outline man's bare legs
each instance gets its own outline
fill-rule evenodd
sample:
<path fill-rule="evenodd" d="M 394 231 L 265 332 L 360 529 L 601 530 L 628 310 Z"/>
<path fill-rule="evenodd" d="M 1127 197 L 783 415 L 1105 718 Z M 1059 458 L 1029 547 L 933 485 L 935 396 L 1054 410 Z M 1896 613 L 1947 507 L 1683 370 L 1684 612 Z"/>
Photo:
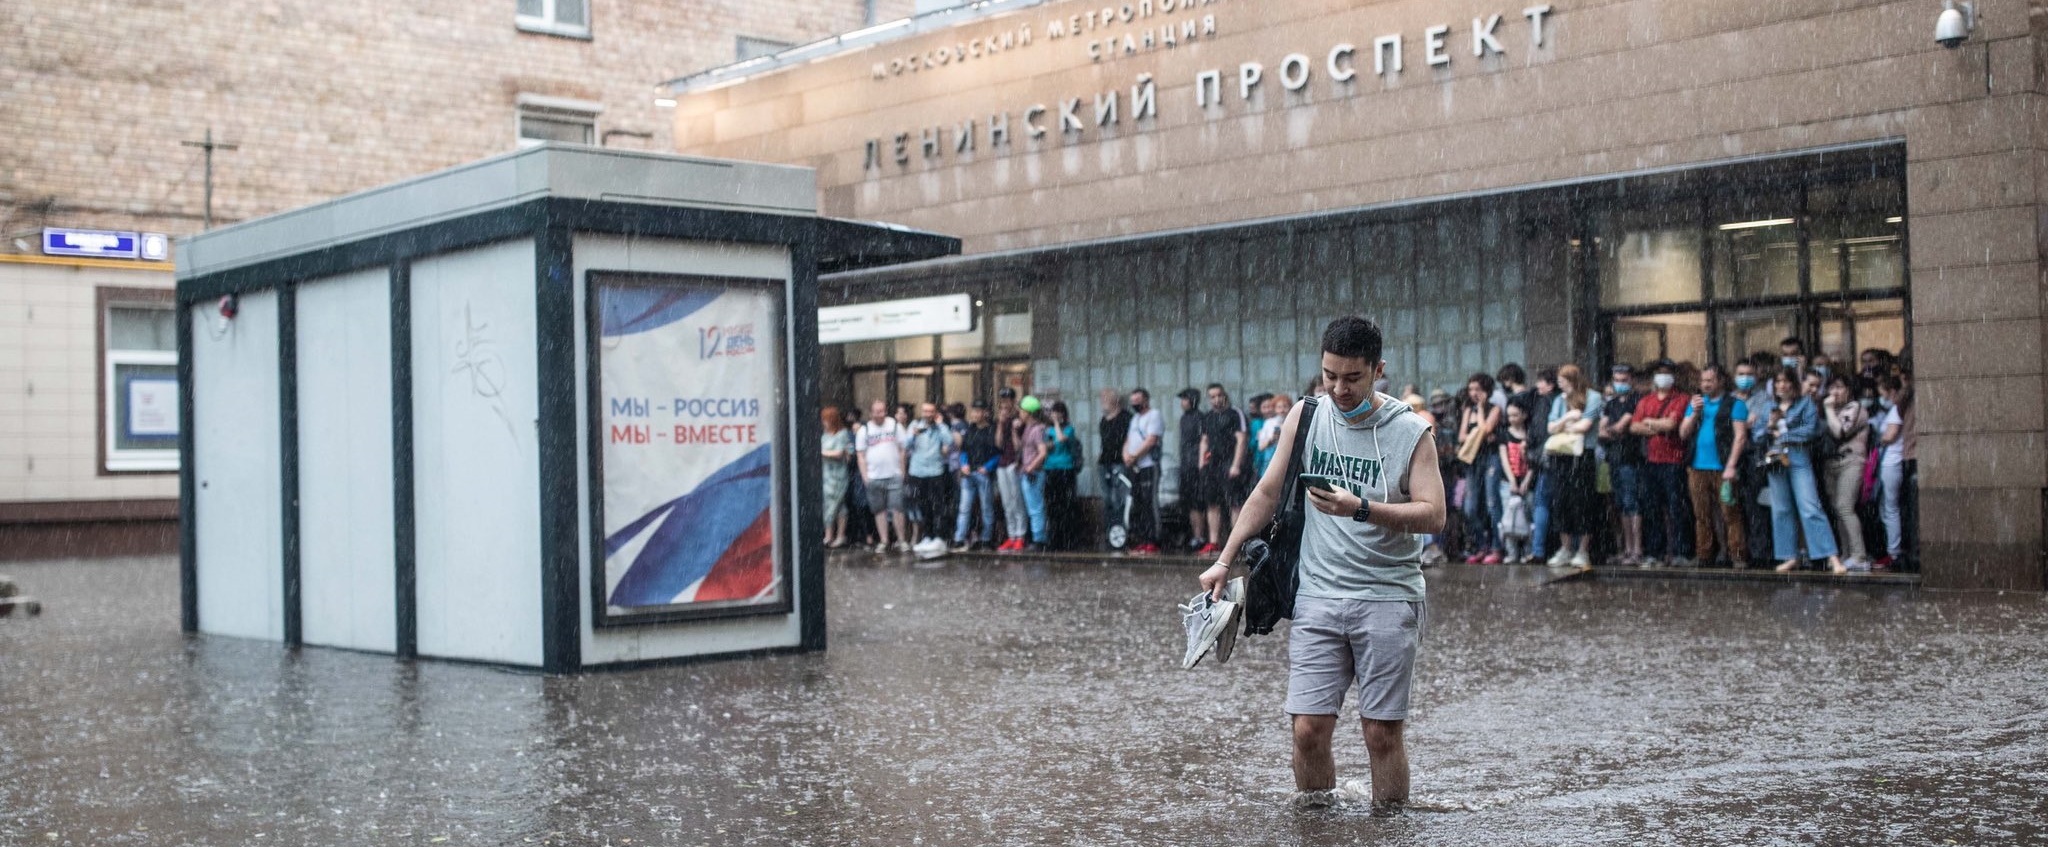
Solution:
<path fill-rule="evenodd" d="M 1387 721 L 1361 719 L 1364 737 L 1369 755 L 1373 801 L 1375 806 L 1404 803 L 1409 799 L 1410 785 L 1410 771 L 1404 744 L 1404 721 Z"/>
<path fill-rule="evenodd" d="M 1335 787 L 1335 769 L 1331 744 L 1337 719 L 1336 715 L 1293 715 L 1293 770 L 1298 791 L 1330 790 Z"/>
<path fill-rule="evenodd" d="M 1373 805 L 1405 803 L 1409 797 L 1410 773 L 1404 742 L 1404 721 L 1360 720 L 1370 762 Z M 1336 783 L 1332 744 L 1337 717 L 1333 715 L 1294 715 L 1293 720 L 1293 769 L 1297 790 L 1304 792 L 1333 789 Z"/>
<path fill-rule="evenodd" d="M 874 515 L 878 543 L 885 546 L 890 543 L 890 531 L 892 523 L 897 543 L 906 543 L 910 536 L 906 534 L 906 517 L 902 511 L 893 510 Z"/>

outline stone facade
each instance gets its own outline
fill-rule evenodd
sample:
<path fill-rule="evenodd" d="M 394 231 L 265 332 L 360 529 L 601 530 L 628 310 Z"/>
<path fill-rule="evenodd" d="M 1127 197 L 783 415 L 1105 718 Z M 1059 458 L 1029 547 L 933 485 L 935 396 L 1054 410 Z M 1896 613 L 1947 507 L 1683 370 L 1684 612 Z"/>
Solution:
<path fill-rule="evenodd" d="M 961 235 L 970 254 L 1023 250 L 1273 217 L 1513 189 L 1851 144 L 1904 143 L 1911 293 L 1910 327 L 1920 401 L 1919 457 L 1928 585 L 2043 588 L 2044 524 L 2048 524 L 2048 300 L 2048 11 L 2039 0 L 1979 0 L 1977 29 L 1959 49 L 1942 49 L 1930 37 L 1939 4 L 1910 0 L 1759 3 L 1752 0 L 1570 0 L 1545 6 L 1541 45 L 1523 5 L 1481 0 L 1203 2 L 1123 4 L 1077 0 L 1040 6 L 683 96 L 674 119 L 678 151 L 817 166 L 826 213 L 896 222 Z M 1032 46 L 898 73 L 895 61 L 1029 26 Z M 1402 45 L 1402 69 L 1375 72 L 1375 40 L 1388 35 Z M 1165 48 L 1159 27 L 1208 18 L 1190 39 Z M 1510 334 L 1564 316 L 1532 300 Z M 1354 75 L 1339 82 L 1327 58 L 1346 43 Z M 1137 109 L 1147 75 L 1156 87 L 1156 110 Z M 1112 93 L 1120 99 L 1116 121 L 1097 110 Z M 1449 368 L 1488 369 L 1497 361 L 1462 361 Z M 1443 62 L 1430 62 L 1432 38 L 1443 39 Z M 1499 50 L 1475 37 L 1474 29 L 1496 36 Z M 1080 31 L 1052 38 L 1053 22 Z M 957 143 L 969 120 L 972 146 Z"/>

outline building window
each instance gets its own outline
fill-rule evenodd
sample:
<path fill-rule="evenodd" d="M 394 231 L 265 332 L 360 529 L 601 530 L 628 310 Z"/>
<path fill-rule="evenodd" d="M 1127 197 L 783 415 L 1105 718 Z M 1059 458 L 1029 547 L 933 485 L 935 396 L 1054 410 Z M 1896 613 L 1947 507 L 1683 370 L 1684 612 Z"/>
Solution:
<path fill-rule="evenodd" d="M 521 93 L 517 101 L 517 140 L 520 147 L 528 147 L 547 142 L 593 145 L 597 143 L 596 120 L 602 109 L 602 103 L 565 98 Z"/>
<path fill-rule="evenodd" d="M 516 24 L 520 30 L 587 38 L 589 34 L 588 6 L 585 0 L 517 0 Z"/>
<path fill-rule="evenodd" d="M 977 398 L 992 400 L 998 387 L 1009 387 L 1028 394 L 1032 388 L 1032 313 L 1028 299 L 978 300 L 976 326 L 967 332 L 848 343 L 842 347 L 853 402 L 865 413 L 866 405 L 875 400 L 897 403 L 968 403 Z"/>
<path fill-rule="evenodd" d="M 1838 361 L 1855 362 L 1859 351 L 1874 348 L 1900 354 L 1908 345 L 1903 173 L 1896 164 L 1853 173 L 1762 174 L 1748 179 L 1722 175 L 1658 203 L 1592 212 L 1594 280 L 1606 361 L 1642 364 L 1659 358 L 1731 364 L 1761 351 L 1774 356 L 1781 338 L 1796 337 Z"/>
<path fill-rule="evenodd" d="M 1677 202 L 1647 207 L 1616 210 L 1602 216 L 1597 224 L 1595 242 L 1599 250 L 1599 294 L 1602 307 L 1631 307 L 1697 301 L 1701 296 L 1701 236 L 1697 203 Z"/>
<path fill-rule="evenodd" d="M 164 291 L 101 289 L 101 420 L 104 472 L 165 472 L 178 470 L 179 401 L 175 323 L 176 313 Z"/>
<path fill-rule="evenodd" d="M 794 47 L 790 43 L 745 36 L 738 36 L 736 48 L 736 61 L 743 61 L 773 54 Z"/>

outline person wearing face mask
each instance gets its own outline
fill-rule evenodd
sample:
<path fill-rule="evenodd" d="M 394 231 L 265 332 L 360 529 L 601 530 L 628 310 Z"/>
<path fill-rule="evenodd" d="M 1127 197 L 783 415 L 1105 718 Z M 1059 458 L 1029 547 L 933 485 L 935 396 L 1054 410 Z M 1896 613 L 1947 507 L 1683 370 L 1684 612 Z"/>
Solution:
<path fill-rule="evenodd" d="M 1826 457 L 1825 474 L 1829 482 L 1830 507 L 1835 519 L 1838 549 L 1846 552 L 1845 566 L 1852 571 L 1868 571 L 1871 566 L 1863 539 L 1863 529 L 1857 508 L 1866 461 L 1868 418 L 1863 408 L 1854 397 L 1853 379 L 1845 374 L 1836 374 L 1831 378 L 1823 406 L 1823 420 L 1833 449 Z"/>
<path fill-rule="evenodd" d="M 1640 486 L 1645 447 L 1643 438 L 1632 431 L 1633 416 L 1640 396 L 1634 389 L 1634 367 L 1624 362 L 1611 367 L 1611 396 L 1601 408 L 1598 438 L 1608 465 L 1616 508 L 1621 518 L 1620 559 L 1618 564 L 1648 566 L 1643 554 L 1643 542 Z"/>
<path fill-rule="evenodd" d="M 1788 336 L 1780 341 L 1780 354 L 1778 364 L 1780 370 L 1791 370 L 1797 373 L 1802 373 L 1807 366 L 1807 358 L 1805 352 L 1803 340 L 1796 336 Z"/>
<path fill-rule="evenodd" d="M 1879 469 L 1882 491 L 1880 518 L 1885 529 L 1886 555 L 1875 563 L 1875 569 L 1888 569 L 1897 566 L 1903 560 L 1904 544 L 1903 504 L 1905 481 L 1905 452 L 1906 418 L 1899 401 L 1904 389 L 1904 382 L 1897 375 L 1888 375 L 1879 379 L 1881 416 L 1877 423 L 1882 452 Z"/>
<path fill-rule="evenodd" d="M 1753 562 L 1767 562 L 1773 554 L 1771 535 L 1772 523 L 1767 476 L 1757 461 L 1738 462 L 1737 490 L 1743 513 L 1748 559 Z M 1747 431 L 1751 443 L 1746 452 L 1753 456 L 1761 455 L 1766 448 L 1771 410 L 1775 405 L 1768 396 L 1768 384 L 1760 384 L 1758 376 L 1773 363 L 1767 354 L 1760 353 L 1738 363 L 1734 368 L 1733 395 L 1743 400 L 1749 414 Z"/>
<path fill-rule="evenodd" d="M 1113 388 L 1103 388 L 1097 393 L 1101 415 L 1098 422 L 1098 454 L 1097 471 L 1099 484 L 1103 493 L 1101 522 L 1103 527 L 1111 527 L 1121 518 L 1127 505 L 1124 486 L 1118 482 L 1122 472 L 1123 454 L 1132 415 L 1124 408 L 1124 394 Z"/>
<path fill-rule="evenodd" d="M 1131 552 L 1138 555 L 1156 555 L 1159 526 L 1156 508 L 1158 479 L 1157 455 L 1163 439 L 1163 417 L 1158 410 L 1151 408 L 1149 391 L 1138 387 L 1129 396 L 1132 416 L 1123 450 L 1123 459 L 1132 481 L 1130 510 L 1131 520 L 1128 536 L 1133 545 Z"/>
<path fill-rule="evenodd" d="M 1369 388 L 1385 372 L 1380 328 L 1362 317 L 1343 317 L 1331 322 L 1324 333 L 1320 360 L 1329 397 L 1312 408 L 1298 404 L 1285 422 L 1274 460 L 1252 493 L 1216 564 L 1200 574 L 1201 588 L 1213 598 L 1223 594 L 1241 546 L 1266 527 L 1286 499 L 1297 430 L 1306 426 L 1301 471 L 1331 478 L 1330 487 L 1303 486 L 1296 504 L 1304 513 L 1292 623 L 1287 642 L 1289 676 L 1284 711 L 1290 716 L 1297 807 L 1321 808 L 1333 805 L 1336 773 L 1331 744 L 1347 695 L 1357 692 L 1357 710 L 1370 764 L 1372 800 L 1377 807 L 1406 802 L 1411 781 L 1403 736 L 1419 644 L 1427 628 L 1426 585 L 1420 562 L 1426 535 L 1443 530 L 1447 501 L 1429 426 L 1407 404 Z"/>
<path fill-rule="evenodd" d="M 1654 563 L 1668 556 L 1670 566 L 1677 567 L 1693 566 L 1683 542 L 1686 513 L 1683 446 L 1679 437 L 1679 428 L 1691 397 L 1676 388 L 1675 364 L 1666 358 L 1656 363 L 1652 379 L 1653 391 L 1638 400 L 1631 424 L 1631 432 L 1646 439 L 1646 459 L 1641 487 L 1647 526 L 1644 550 L 1647 559 Z"/>

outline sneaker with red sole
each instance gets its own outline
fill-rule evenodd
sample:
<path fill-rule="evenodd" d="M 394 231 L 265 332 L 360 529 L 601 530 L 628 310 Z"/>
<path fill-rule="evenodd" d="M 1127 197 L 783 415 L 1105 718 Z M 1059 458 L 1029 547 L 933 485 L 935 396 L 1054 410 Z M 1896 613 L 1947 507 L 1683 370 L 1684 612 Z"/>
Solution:
<path fill-rule="evenodd" d="M 1503 564 L 1503 558 L 1501 554 L 1497 552 L 1493 552 L 1486 555 L 1481 561 L 1482 564 L 1491 565 Z"/>
<path fill-rule="evenodd" d="M 1197 555 L 1205 557 L 1215 555 L 1219 553 L 1221 548 L 1217 544 L 1210 543 L 1202 546 L 1197 550 Z"/>
<path fill-rule="evenodd" d="M 1134 555 L 1158 555 L 1159 549 L 1155 544 L 1141 544 L 1129 551 Z"/>

